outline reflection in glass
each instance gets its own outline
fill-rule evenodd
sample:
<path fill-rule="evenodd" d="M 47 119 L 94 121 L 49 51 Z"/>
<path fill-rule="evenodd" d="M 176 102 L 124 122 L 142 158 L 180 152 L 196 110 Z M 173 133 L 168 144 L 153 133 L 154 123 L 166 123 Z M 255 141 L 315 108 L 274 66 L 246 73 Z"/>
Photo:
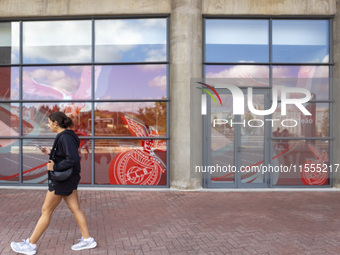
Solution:
<path fill-rule="evenodd" d="M 48 118 L 52 113 L 56 111 L 61 111 L 66 113 L 74 122 L 74 126 L 71 128 L 76 132 L 81 132 L 82 136 L 87 136 L 91 131 L 91 126 L 90 122 L 91 116 L 91 103 L 60 103 L 56 104 L 50 103 L 23 103 L 23 113 L 24 117 L 23 120 L 28 123 L 31 127 L 23 128 L 23 135 L 28 136 L 34 136 L 53 137 L 57 134 L 51 132 L 48 123 Z"/>
<path fill-rule="evenodd" d="M 155 18 L 151 19 L 125 19 L 103 20 L 96 20 L 95 23 L 95 62 L 139 62 L 162 61 L 166 61 L 167 56 L 166 49 L 166 19 L 162 18 L 158 19 Z"/>
<path fill-rule="evenodd" d="M 232 95 L 221 94 L 222 106 L 215 106 L 211 99 L 211 165 L 214 166 L 218 165 L 223 167 L 224 166 L 235 166 L 234 151 L 234 144 L 235 126 L 232 127 L 229 123 L 214 124 L 214 120 L 220 119 L 224 119 L 231 123 L 231 121 L 235 122 L 235 117 L 232 113 Z M 229 167 L 230 171 L 223 173 L 213 173 L 210 175 L 211 181 L 216 182 L 235 183 L 235 174 Z"/>
<path fill-rule="evenodd" d="M 148 136 L 153 137 L 162 136 L 166 136 L 167 133 L 166 128 L 166 102 L 141 102 L 139 103 L 135 102 L 123 103 L 96 103 L 95 108 L 95 136 L 133 136 L 144 137 Z"/>
<path fill-rule="evenodd" d="M 0 103 L 0 136 L 19 136 L 19 124 L 20 120 L 19 115 L 19 104 L 15 103 Z M 32 127 L 27 121 L 23 120 L 23 128 L 32 128 Z"/>
<path fill-rule="evenodd" d="M 18 64 L 20 60 L 19 53 L 19 22 L 1 22 L 0 25 L 0 64 Z"/>
<path fill-rule="evenodd" d="M 167 79 L 166 65 L 116 65 L 114 66 L 96 66 L 96 71 L 95 75 L 97 82 L 95 86 L 95 99 L 147 99 L 158 99 L 166 97 Z"/>
<path fill-rule="evenodd" d="M 47 147 L 52 148 L 53 143 L 53 139 L 42 139 L 30 140 L 24 139 L 23 142 L 23 183 L 47 183 L 47 173 L 46 166 L 49 159 L 47 155 L 43 154 L 36 146 L 37 144 L 43 147 Z"/>
<path fill-rule="evenodd" d="M 239 147 L 238 150 L 240 153 L 240 161 L 241 183 L 264 183 L 264 173 L 261 169 L 261 165 L 264 161 L 264 115 L 256 115 L 251 112 L 248 107 L 248 103 L 245 103 L 245 114 L 241 116 L 241 123 L 246 123 L 246 125 L 240 125 L 241 131 L 240 129 L 241 134 Z M 252 97 L 252 103 L 253 107 L 257 110 L 264 110 L 264 94 L 254 94 Z M 245 96 L 245 102 L 249 101 L 248 100 L 248 96 Z M 245 167 L 254 167 L 250 170 Z M 256 165 L 260 168 L 255 168 Z"/>
<path fill-rule="evenodd" d="M 329 99 L 329 67 L 325 66 L 273 66 L 273 86 L 282 86 L 289 87 L 304 88 L 311 92 L 311 93 L 315 95 L 315 100 L 325 100 Z"/>
<path fill-rule="evenodd" d="M 80 144 L 78 151 L 81 158 L 81 174 L 80 172 L 81 177 L 80 184 L 91 184 L 92 177 L 91 174 L 92 164 L 91 166 L 92 155 L 92 151 L 91 147 L 93 142 L 89 139 L 81 139 L 82 135 L 84 137 L 88 135 L 89 134 L 85 132 L 78 129 L 78 130 L 75 131 L 78 136 L 79 138 L 80 136 Z"/>
<path fill-rule="evenodd" d="M 328 20 L 273 20 L 273 62 L 316 63 L 329 63 L 329 29 Z"/>
<path fill-rule="evenodd" d="M 95 140 L 95 184 L 131 185 L 166 185 L 166 140 Z"/>
<path fill-rule="evenodd" d="M 46 66 L 42 67 L 23 67 L 23 99 L 30 100 L 70 100 L 91 99 L 91 77 L 92 75 L 91 66 Z"/>
<path fill-rule="evenodd" d="M 279 103 L 276 110 L 273 114 L 273 119 L 277 119 L 273 123 L 273 130 L 280 132 L 274 136 L 283 136 L 278 134 L 282 133 L 285 129 L 287 130 L 285 136 L 289 137 L 329 137 L 329 103 L 309 103 L 307 104 L 303 104 L 306 109 L 312 114 L 310 115 L 305 115 L 294 105 L 287 105 L 287 115 L 285 116 L 281 115 L 281 106 Z M 296 121 L 286 121 L 291 119 Z M 294 127 L 284 127 L 286 126 L 294 126 Z M 285 126 L 281 125 L 283 120 L 283 123 Z"/>
<path fill-rule="evenodd" d="M 9 183 L 18 182 L 19 180 L 19 141 L 16 139 L 0 139 L 0 184 L 3 183 Z"/>
<path fill-rule="evenodd" d="M 0 70 L 0 100 L 15 100 L 19 99 L 19 68 L 17 67 L 1 67 Z"/>
<path fill-rule="evenodd" d="M 273 180 L 273 185 L 282 186 L 326 185 L 329 184 L 329 148 L 329 140 L 292 140 L 287 143 L 281 144 L 279 143 L 284 143 L 277 140 L 273 140 L 272 145 L 272 165 L 274 166 L 288 169 L 291 165 L 291 171 L 280 171 L 274 172 L 272 182 Z M 331 170 L 335 171 L 335 168 Z"/>
<path fill-rule="evenodd" d="M 75 21 L 68 20 L 66 21 L 41 21 L 23 22 L 23 63 L 75 63 L 90 62 L 91 60 L 91 20 Z"/>
<path fill-rule="evenodd" d="M 206 40 L 205 45 L 205 62 L 269 62 L 269 20 L 248 20 L 216 19 L 207 19 L 205 24 L 206 28 L 206 32 L 205 36 Z"/>
<path fill-rule="evenodd" d="M 205 74 L 207 84 L 231 84 L 235 85 L 239 87 L 254 87 L 265 86 L 265 87 L 269 86 L 269 67 L 267 66 L 238 65 L 205 65 Z"/>

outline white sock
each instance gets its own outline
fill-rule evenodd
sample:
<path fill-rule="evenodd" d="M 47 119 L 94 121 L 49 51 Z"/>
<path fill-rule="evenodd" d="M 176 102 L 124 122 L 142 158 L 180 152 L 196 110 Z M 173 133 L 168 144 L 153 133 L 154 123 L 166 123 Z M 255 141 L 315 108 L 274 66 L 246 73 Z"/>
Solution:
<path fill-rule="evenodd" d="M 28 239 L 29 240 L 29 244 L 32 248 L 36 248 L 36 244 L 34 244 L 30 243 L 30 240 Z"/>
<path fill-rule="evenodd" d="M 91 241 L 92 239 L 92 237 L 90 237 L 86 239 L 83 240 L 86 241 Z"/>

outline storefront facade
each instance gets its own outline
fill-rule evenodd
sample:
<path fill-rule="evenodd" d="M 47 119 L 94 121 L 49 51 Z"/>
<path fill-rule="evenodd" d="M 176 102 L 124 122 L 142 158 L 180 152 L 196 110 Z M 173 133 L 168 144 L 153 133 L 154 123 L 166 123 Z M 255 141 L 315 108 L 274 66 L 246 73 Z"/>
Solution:
<path fill-rule="evenodd" d="M 335 171 L 340 145 L 337 138 L 338 119 L 337 114 L 339 91 L 339 28 L 336 1 L 283 1 L 276 3 L 261 1 L 202 1 L 101 1 L 101 5 L 93 1 L 2 1 L 0 35 L 1 119 L 0 150 L 1 156 L 0 185 L 46 185 L 45 159 L 36 148 L 35 144 L 50 146 L 54 137 L 46 125 L 49 114 L 56 110 L 64 111 L 74 119 L 74 129 L 82 140 L 79 152 L 82 157 L 82 185 L 94 187 L 151 187 L 188 189 L 215 188 L 337 187 L 338 171 Z M 227 114 L 233 111 L 232 96 L 227 90 L 217 89 L 222 105 L 216 105 L 213 101 L 217 96 L 209 97 L 206 116 L 199 114 L 192 105 L 197 101 L 192 91 L 198 79 L 214 86 L 219 83 L 233 83 L 245 93 L 249 88 L 253 88 L 253 100 L 256 110 L 269 109 L 273 102 L 272 89 L 283 85 L 292 88 L 304 88 L 311 92 L 312 98 L 304 106 L 312 113 L 311 117 L 302 115 L 298 109 L 288 109 L 287 119 L 295 119 L 300 123 L 297 127 L 290 127 L 281 116 L 281 100 L 272 115 L 258 119 L 245 104 L 245 114 L 232 116 Z M 197 166 L 218 165 L 233 165 L 238 169 L 245 166 L 303 166 L 295 172 L 274 174 L 261 172 L 250 174 L 245 172 L 212 174 L 197 170 Z M 252 121 L 255 126 L 261 120 L 265 125 L 255 128 L 240 125 L 232 127 L 228 124 L 213 125 L 215 120 L 225 120 L 231 117 L 234 122 Z M 305 165 L 318 164 L 323 171 L 307 175 Z M 269 118 L 280 120 L 270 123 Z"/>

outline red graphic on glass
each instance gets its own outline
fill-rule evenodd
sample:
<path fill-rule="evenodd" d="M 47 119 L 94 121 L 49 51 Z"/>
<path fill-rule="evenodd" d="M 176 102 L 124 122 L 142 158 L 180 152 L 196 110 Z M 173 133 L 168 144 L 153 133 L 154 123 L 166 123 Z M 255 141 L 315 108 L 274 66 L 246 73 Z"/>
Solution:
<path fill-rule="evenodd" d="M 136 148 L 117 154 L 112 161 L 109 167 L 109 178 L 111 184 L 136 185 L 156 185 L 160 182 L 162 175 L 166 173 L 166 166 L 163 161 L 155 152 L 157 150 L 162 151 L 166 151 L 166 142 L 163 140 L 141 140 L 141 148 Z M 140 122 L 129 117 L 125 116 L 121 116 L 124 122 L 133 136 L 140 137 L 159 137 L 159 132 L 152 127 L 148 127 Z"/>
<path fill-rule="evenodd" d="M 317 159 L 307 159 L 306 158 L 304 167 L 301 173 L 301 179 L 305 185 L 323 185 L 328 179 L 328 168 L 324 170 L 324 164 L 327 164 L 329 159 L 328 152 L 322 152 L 315 146 L 311 144 L 307 144 L 308 148 Z"/>

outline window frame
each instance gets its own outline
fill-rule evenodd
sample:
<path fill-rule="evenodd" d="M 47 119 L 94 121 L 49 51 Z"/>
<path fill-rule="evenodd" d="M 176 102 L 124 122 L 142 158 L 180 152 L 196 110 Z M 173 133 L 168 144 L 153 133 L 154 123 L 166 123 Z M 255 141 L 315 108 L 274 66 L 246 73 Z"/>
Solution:
<path fill-rule="evenodd" d="M 203 15 L 202 35 L 203 39 L 203 45 L 202 50 L 203 62 L 202 69 L 203 79 L 206 79 L 206 66 L 213 65 L 228 65 L 233 66 L 240 65 L 269 66 L 269 87 L 255 87 L 259 89 L 266 89 L 274 87 L 272 83 L 273 77 L 273 66 L 327 66 L 329 69 L 329 95 L 327 100 L 310 100 L 311 103 L 329 103 L 329 137 L 285 137 L 284 140 L 324 140 L 329 142 L 329 165 L 333 165 L 333 143 L 334 139 L 333 130 L 333 69 L 334 64 L 333 59 L 333 41 L 332 43 L 333 35 L 333 17 L 329 16 L 261 16 L 239 16 L 235 17 L 227 16 L 221 16 Z M 250 19 L 259 20 L 268 20 L 269 22 L 268 32 L 269 44 L 269 62 L 206 62 L 206 21 L 211 19 L 218 19 L 241 20 L 245 19 L 250 20 Z M 273 36 L 272 29 L 273 29 L 272 24 L 273 20 L 328 20 L 328 46 L 329 58 L 327 63 L 282 62 L 273 62 L 273 44 L 272 40 Z M 324 188 L 333 187 L 333 172 L 329 172 L 329 184 L 320 186 L 314 185 L 294 186 L 286 185 L 282 186 L 274 185 L 270 182 L 269 188 Z M 269 138 L 271 143 L 275 140 L 282 140 L 282 137 L 276 139 L 272 134 Z M 203 182 L 205 188 L 207 186 L 207 176 L 203 176 Z M 271 154 L 270 149 L 268 154 Z"/>
<path fill-rule="evenodd" d="M 82 102 L 91 104 L 91 115 L 93 119 L 95 115 L 95 104 L 108 102 L 112 103 L 119 102 L 166 102 L 166 124 L 167 132 L 166 136 L 158 137 L 139 137 L 117 136 L 113 137 L 107 136 L 95 136 L 95 122 L 91 121 L 91 135 L 79 138 L 91 141 L 91 184 L 78 184 L 82 187 L 121 187 L 166 188 L 170 187 L 170 103 L 170 15 L 137 15 L 135 16 L 102 16 L 80 17 L 50 17 L 7 19 L 0 19 L 0 22 L 19 22 L 19 64 L 0 64 L 0 68 L 5 67 L 19 67 L 19 98 L 15 100 L 1 100 L 0 103 L 6 104 L 19 103 L 19 130 L 20 132 L 18 136 L 0 136 L 0 139 L 16 139 L 19 143 L 19 180 L 16 182 L 0 183 L 0 186 L 12 185 L 35 186 L 44 186 L 47 184 L 31 183 L 27 183 L 23 182 L 23 149 L 25 140 L 54 139 L 54 136 L 48 137 L 30 136 L 28 137 L 23 135 L 23 105 L 26 103 L 71 103 Z M 166 185 L 131 185 L 95 184 L 95 152 L 94 148 L 96 140 L 104 140 L 166 140 L 167 144 L 166 159 Z M 106 20 L 147 19 L 165 19 L 166 25 L 166 59 L 162 61 L 128 62 L 95 62 L 95 20 Z M 39 64 L 37 63 L 23 64 L 23 22 L 42 21 L 74 21 L 77 20 L 91 20 L 91 62 L 63 63 L 45 63 Z M 162 64 L 166 66 L 166 98 L 160 99 L 114 99 L 96 100 L 95 95 L 94 76 L 95 66 L 114 65 L 158 65 Z M 91 82 L 91 99 L 83 100 L 23 100 L 23 83 L 22 76 L 24 67 L 43 67 L 45 66 L 91 66 L 92 73 Z"/>

